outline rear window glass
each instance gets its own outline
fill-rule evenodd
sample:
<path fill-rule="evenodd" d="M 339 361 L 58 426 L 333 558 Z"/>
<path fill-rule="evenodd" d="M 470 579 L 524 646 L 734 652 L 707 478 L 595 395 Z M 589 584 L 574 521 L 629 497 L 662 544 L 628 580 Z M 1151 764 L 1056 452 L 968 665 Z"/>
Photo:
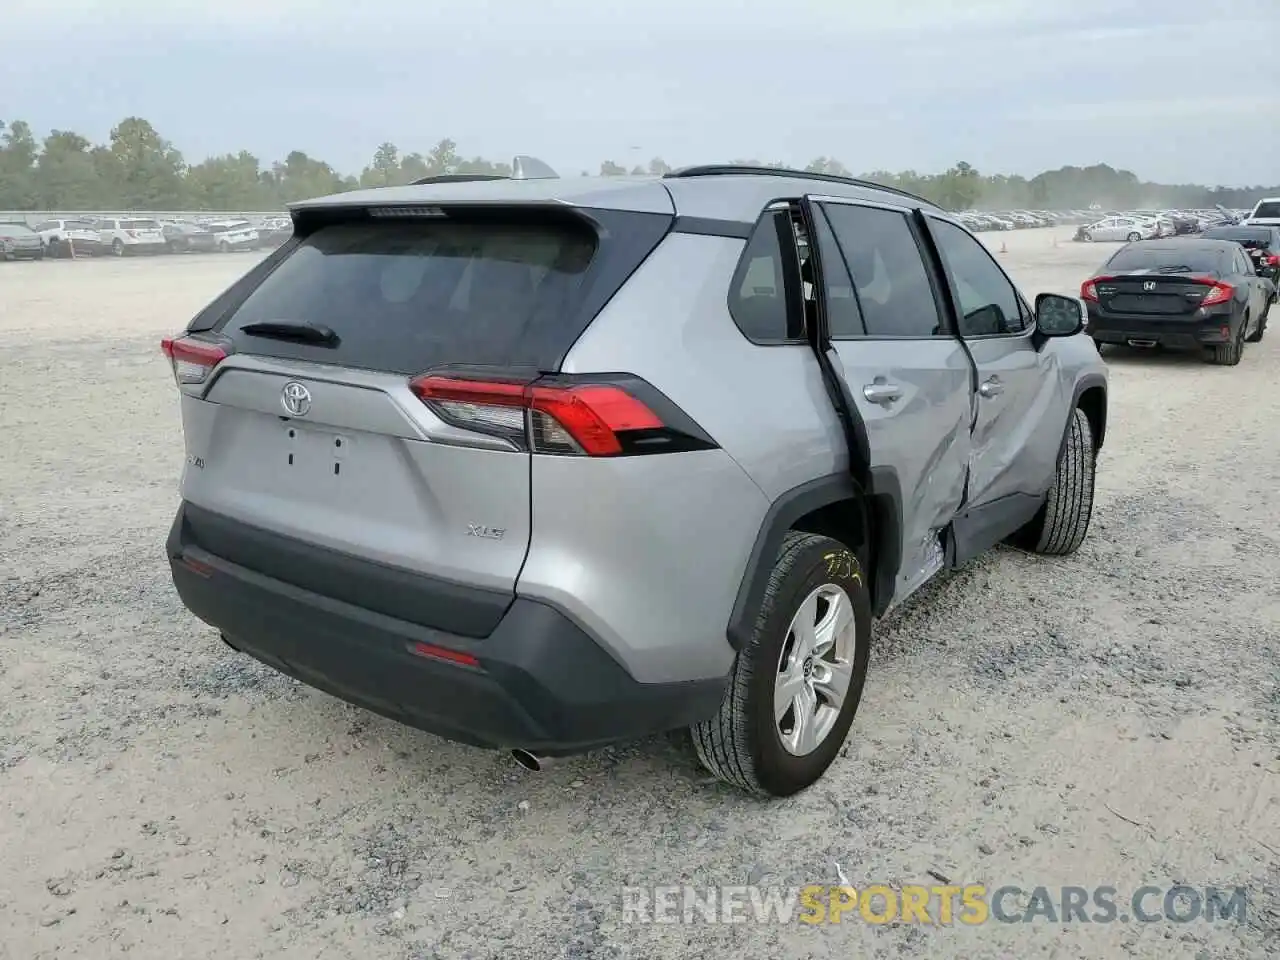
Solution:
<path fill-rule="evenodd" d="M 1273 218 L 1280 219 L 1280 201 L 1268 201 L 1259 203 L 1251 216 L 1257 218 Z"/>
<path fill-rule="evenodd" d="M 1271 229 L 1242 227 L 1243 228 L 1213 228 L 1203 232 L 1202 237 L 1206 239 L 1221 239 L 1234 241 L 1246 246 L 1265 246 L 1272 238 Z"/>
<path fill-rule="evenodd" d="M 134 219 L 120 221 L 120 229 L 131 230 L 159 229 L 160 225 L 158 221 L 145 219 Z"/>
<path fill-rule="evenodd" d="M 521 365 L 535 363 L 540 339 L 566 323 L 572 300 L 594 255 L 597 240 L 591 230 L 570 225 L 443 222 L 383 222 L 328 225 L 309 235 L 240 305 L 222 328 L 244 351 L 412 374 L 440 364 Z M 304 321 L 329 327 L 341 338 L 335 349 L 238 333 L 248 324 L 280 320 Z"/>
<path fill-rule="evenodd" d="M 32 229 L 24 224 L 10 223 L 0 223 L 0 232 L 12 236 L 26 236 L 34 234 Z"/>
<path fill-rule="evenodd" d="M 1148 243 L 1134 245 L 1117 252 L 1107 263 L 1107 269 L 1115 271 L 1140 270 L 1165 270 L 1171 272 L 1211 272 L 1217 270 L 1223 261 L 1223 251 L 1217 247 L 1177 246 L 1153 247 Z"/>

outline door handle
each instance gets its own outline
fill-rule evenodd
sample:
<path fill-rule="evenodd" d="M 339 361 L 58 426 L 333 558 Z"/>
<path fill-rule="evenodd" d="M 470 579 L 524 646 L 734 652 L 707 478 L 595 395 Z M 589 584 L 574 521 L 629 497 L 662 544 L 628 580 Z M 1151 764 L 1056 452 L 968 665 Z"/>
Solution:
<path fill-rule="evenodd" d="M 868 402 L 881 405 L 887 405 L 901 398 L 903 391 L 900 386 L 879 380 L 863 387 L 863 395 Z"/>
<path fill-rule="evenodd" d="M 996 396 L 1004 392 L 1004 385 L 1000 382 L 998 378 L 993 376 L 981 384 L 978 389 L 981 396 L 988 398 Z"/>

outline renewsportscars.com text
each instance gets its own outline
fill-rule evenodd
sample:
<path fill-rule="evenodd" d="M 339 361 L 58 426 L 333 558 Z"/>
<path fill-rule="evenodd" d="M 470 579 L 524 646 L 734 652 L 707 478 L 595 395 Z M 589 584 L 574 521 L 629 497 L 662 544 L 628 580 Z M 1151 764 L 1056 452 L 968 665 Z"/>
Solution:
<path fill-rule="evenodd" d="M 1248 909 L 1248 891 L 1239 887 L 1143 886 L 1126 895 L 1113 886 L 1018 887 L 1010 884 L 993 888 L 978 884 L 932 886 L 873 884 L 864 887 L 809 885 L 797 889 L 750 886 L 699 887 L 685 886 L 628 887 L 622 890 L 622 919 L 624 923 L 723 923 L 822 924 L 852 922 L 975 926 L 988 923 L 1190 923 L 1196 921 L 1245 921 Z"/>

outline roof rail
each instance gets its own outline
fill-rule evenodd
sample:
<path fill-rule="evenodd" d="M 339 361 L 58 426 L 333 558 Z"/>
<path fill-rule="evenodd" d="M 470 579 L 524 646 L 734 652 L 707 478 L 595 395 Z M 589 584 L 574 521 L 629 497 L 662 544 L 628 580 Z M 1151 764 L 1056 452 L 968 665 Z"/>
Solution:
<path fill-rule="evenodd" d="M 429 176 L 412 181 L 410 185 L 420 185 L 444 183 L 483 181 L 509 179 L 503 175 L 495 174 L 444 174 L 440 175 Z"/>
<path fill-rule="evenodd" d="M 752 165 L 714 164 L 686 167 L 665 174 L 664 178 L 689 178 L 707 176 L 761 175 L 799 178 L 850 185 L 892 193 L 933 206 L 937 206 L 933 201 L 899 188 L 863 179 L 832 174 L 813 172 L 795 169 Z"/>

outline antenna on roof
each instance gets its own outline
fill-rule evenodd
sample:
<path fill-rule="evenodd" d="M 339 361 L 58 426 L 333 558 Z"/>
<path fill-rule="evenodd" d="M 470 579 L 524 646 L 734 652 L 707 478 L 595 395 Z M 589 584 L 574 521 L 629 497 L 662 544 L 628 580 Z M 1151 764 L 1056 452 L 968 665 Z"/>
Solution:
<path fill-rule="evenodd" d="M 518 155 L 513 158 L 512 165 L 512 179 L 519 180 L 542 179 L 558 179 L 558 174 L 546 163 L 536 158 L 525 155 Z"/>

